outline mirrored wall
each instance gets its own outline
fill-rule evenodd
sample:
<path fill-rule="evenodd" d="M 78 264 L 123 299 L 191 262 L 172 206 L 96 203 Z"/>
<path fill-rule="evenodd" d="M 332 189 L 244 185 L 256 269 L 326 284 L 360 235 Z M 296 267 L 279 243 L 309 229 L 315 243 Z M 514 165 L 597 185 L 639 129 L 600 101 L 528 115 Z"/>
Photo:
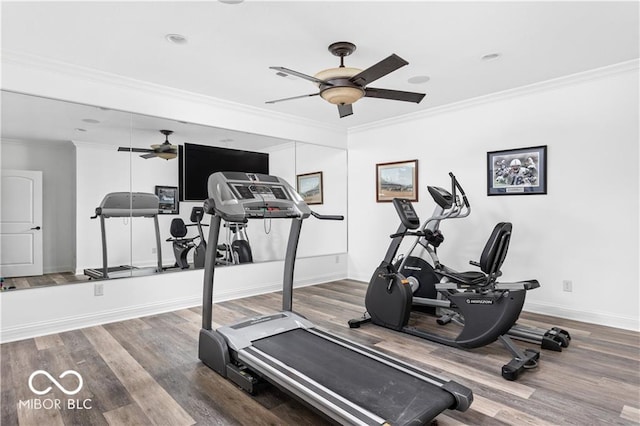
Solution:
<path fill-rule="evenodd" d="M 310 207 L 321 214 L 347 214 L 347 155 L 345 150 L 211 127 L 173 120 L 3 91 L 0 156 L 2 173 L 2 198 L 0 206 L 0 274 L 4 279 L 3 286 L 21 289 L 103 279 L 103 241 L 106 248 L 109 279 L 157 273 L 172 273 L 199 268 L 199 221 L 206 239 L 210 217 L 194 215 L 194 208 L 202 207 L 202 201 L 172 201 L 180 185 L 180 156 L 159 155 L 166 140 L 175 147 L 192 144 L 268 154 L 269 173 L 282 177 L 309 197 Z M 281 260 L 284 256 L 290 223 L 285 220 L 254 220 L 245 225 L 225 224 L 216 248 L 220 266 L 242 268 L 243 264 Z M 311 257 L 347 252 L 347 222 L 319 221 L 312 218 L 304 223 L 297 257 Z M 109 194 L 114 194 L 131 206 L 138 194 L 156 194 L 166 205 L 156 217 L 127 214 L 102 218 L 95 213 Z M 41 176 L 41 196 L 21 189 L 22 171 L 35 172 Z M 170 239 L 196 239 L 180 242 L 185 248 Z M 39 208 L 42 213 L 41 219 L 31 213 Z M 186 227 L 172 226 L 180 218 Z M 161 130 L 173 132 L 167 136 Z"/>

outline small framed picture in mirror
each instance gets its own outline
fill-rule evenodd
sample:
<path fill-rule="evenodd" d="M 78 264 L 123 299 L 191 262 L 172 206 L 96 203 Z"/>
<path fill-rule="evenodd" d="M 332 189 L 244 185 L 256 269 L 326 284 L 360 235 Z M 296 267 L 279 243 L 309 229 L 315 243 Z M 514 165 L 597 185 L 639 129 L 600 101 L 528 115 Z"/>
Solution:
<path fill-rule="evenodd" d="M 169 186 L 155 186 L 155 193 L 159 199 L 159 214 L 179 214 L 179 202 L 178 198 L 177 187 Z"/>
<path fill-rule="evenodd" d="M 302 197 L 306 204 L 311 205 L 323 204 L 323 176 L 321 170 L 320 172 L 316 172 L 297 175 L 297 190 L 301 197 Z"/>

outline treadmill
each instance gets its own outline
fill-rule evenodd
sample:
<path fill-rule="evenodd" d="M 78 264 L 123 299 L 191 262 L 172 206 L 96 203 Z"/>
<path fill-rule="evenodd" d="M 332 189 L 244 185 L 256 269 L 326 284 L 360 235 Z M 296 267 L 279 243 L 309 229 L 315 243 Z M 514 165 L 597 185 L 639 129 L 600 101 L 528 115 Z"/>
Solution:
<path fill-rule="evenodd" d="M 146 275 L 157 272 L 163 272 L 160 235 L 158 220 L 159 206 L 159 199 L 155 194 L 138 192 L 114 192 L 106 195 L 99 206 L 95 210 L 95 215 L 90 219 L 100 218 L 102 246 L 102 257 L 103 263 L 102 268 L 90 268 L 84 269 L 84 274 L 95 279 L 106 279 Z M 154 219 L 156 241 L 157 267 L 142 268 L 126 265 L 108 267 L 105 219 L 116 217 L 148 217 Z"/>
<path fill-rule="evenodd" d="M 212 330 L 212 308 L 216 250 L 207 250 L 204 275 L 202 326 L 199 337 L 199 357 L 204 364 L 250 393 L 257 391 L 262 382 L 270 382 L 327 417 L 341 424 L 365 425 L 426 424 L 446 409 L 467 410 L 473 399 L 471 390 L 453 381 L 446 380 L 387 355 L 317 328 L 308 320 L 292 311 L 292 295 L 295 258 L 302 222 L 312 215 L 318 219 L 343 220 L 342 216 L 327 216 L 312 212 L 299 195 L 286 181 L 276 176 L 237 172 L 217 172 L 210 176 L 208 182 L 208 198 L 205 202 L 205 211 L 212 215 L 208 238 L 208 247 L 216 247 L 222 221 L 245 223 L 250 219 L 291 219 L 291 225 L 284 265 L 283 296 L 283 311 L 246 319 Z"/>

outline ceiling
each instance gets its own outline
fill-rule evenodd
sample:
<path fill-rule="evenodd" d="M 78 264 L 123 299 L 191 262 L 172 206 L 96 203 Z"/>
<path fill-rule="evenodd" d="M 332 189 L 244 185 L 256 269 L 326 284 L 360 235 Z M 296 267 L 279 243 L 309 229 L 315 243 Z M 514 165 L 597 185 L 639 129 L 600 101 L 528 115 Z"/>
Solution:
<path fill-rule="evenodd" d="M 169 140 L 172 144 L 181 145 L 187 143 L 225 147 L 244 150 L 261 150 L 278 145 L 292 143 L 283 139 L 213 127 L 206 126 L 163 118 L 131 113 L 115 110 L 11 92 L 0 91 L 2 105 L 0 133 L 2 140 L 9 140 L 59 142 L 70 143 L 70 141 L 128 147 L 148 148 L 151 144 L 161 144 L 166 137 L 158 131 L 162 129 L 172 130 Z"/>
<path fill-rule="evenodd" d="M 181 2 L 2 2 L 2 47 L 3 51 L 25 53 L 124 76 L 347 128 L 639 58 L 639 25 L 638 2 L 512 2 L 342 1 L 249 1 L 239 4 L 224 4 L 217 1 Z M 265 101 L 318 92 L 316 86 L 302 78 L 277 76 L 270 66 L 282 66 L 309 75 L 338 65 L 340 60 L 327 50 L 327 45 L 337 41 L 348 41 L 357 45 L 357 50 L 345 59 L 345 65 L 364 69 L 394 53 L 407 60 L 408 65 L 376 81 L 374 87 L 428 93 L 420 104 L 365 98 L 354 104 L 354 115 L 340 119 L 336 107 L 316 96 L 268 105 Z M 187 44 L 171 44 L 164 38 L 168 34 L 180 34 L 187 38 Z M 411 84 L 408 79 L 428 75 L 428 83 Z M 498 60 L 482 60 L 483 55 L 499 52 Z"/>

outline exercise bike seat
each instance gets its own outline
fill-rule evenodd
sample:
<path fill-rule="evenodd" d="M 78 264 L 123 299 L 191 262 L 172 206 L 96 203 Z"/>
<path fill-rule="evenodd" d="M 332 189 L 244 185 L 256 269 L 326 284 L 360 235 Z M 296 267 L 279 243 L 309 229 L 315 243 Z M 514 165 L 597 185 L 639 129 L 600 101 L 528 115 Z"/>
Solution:
<path fill-rule="evenodd" d="M 500 269 L 506 257 L 511 235 L 512 228 L 512 224 L 508 222 L 501 222 L 496 225 L 483 250 L 479 262 L 470 261 L 471 264 L 480 267 L 481 271 L 471 271 L 459 272 L 443 266 L 435 270 L 436 273 L 447 278 L 451 281 L 459 285 L 466 287 L 483 287 L 493 284 L 498 277 L 502 274 Z"/>

